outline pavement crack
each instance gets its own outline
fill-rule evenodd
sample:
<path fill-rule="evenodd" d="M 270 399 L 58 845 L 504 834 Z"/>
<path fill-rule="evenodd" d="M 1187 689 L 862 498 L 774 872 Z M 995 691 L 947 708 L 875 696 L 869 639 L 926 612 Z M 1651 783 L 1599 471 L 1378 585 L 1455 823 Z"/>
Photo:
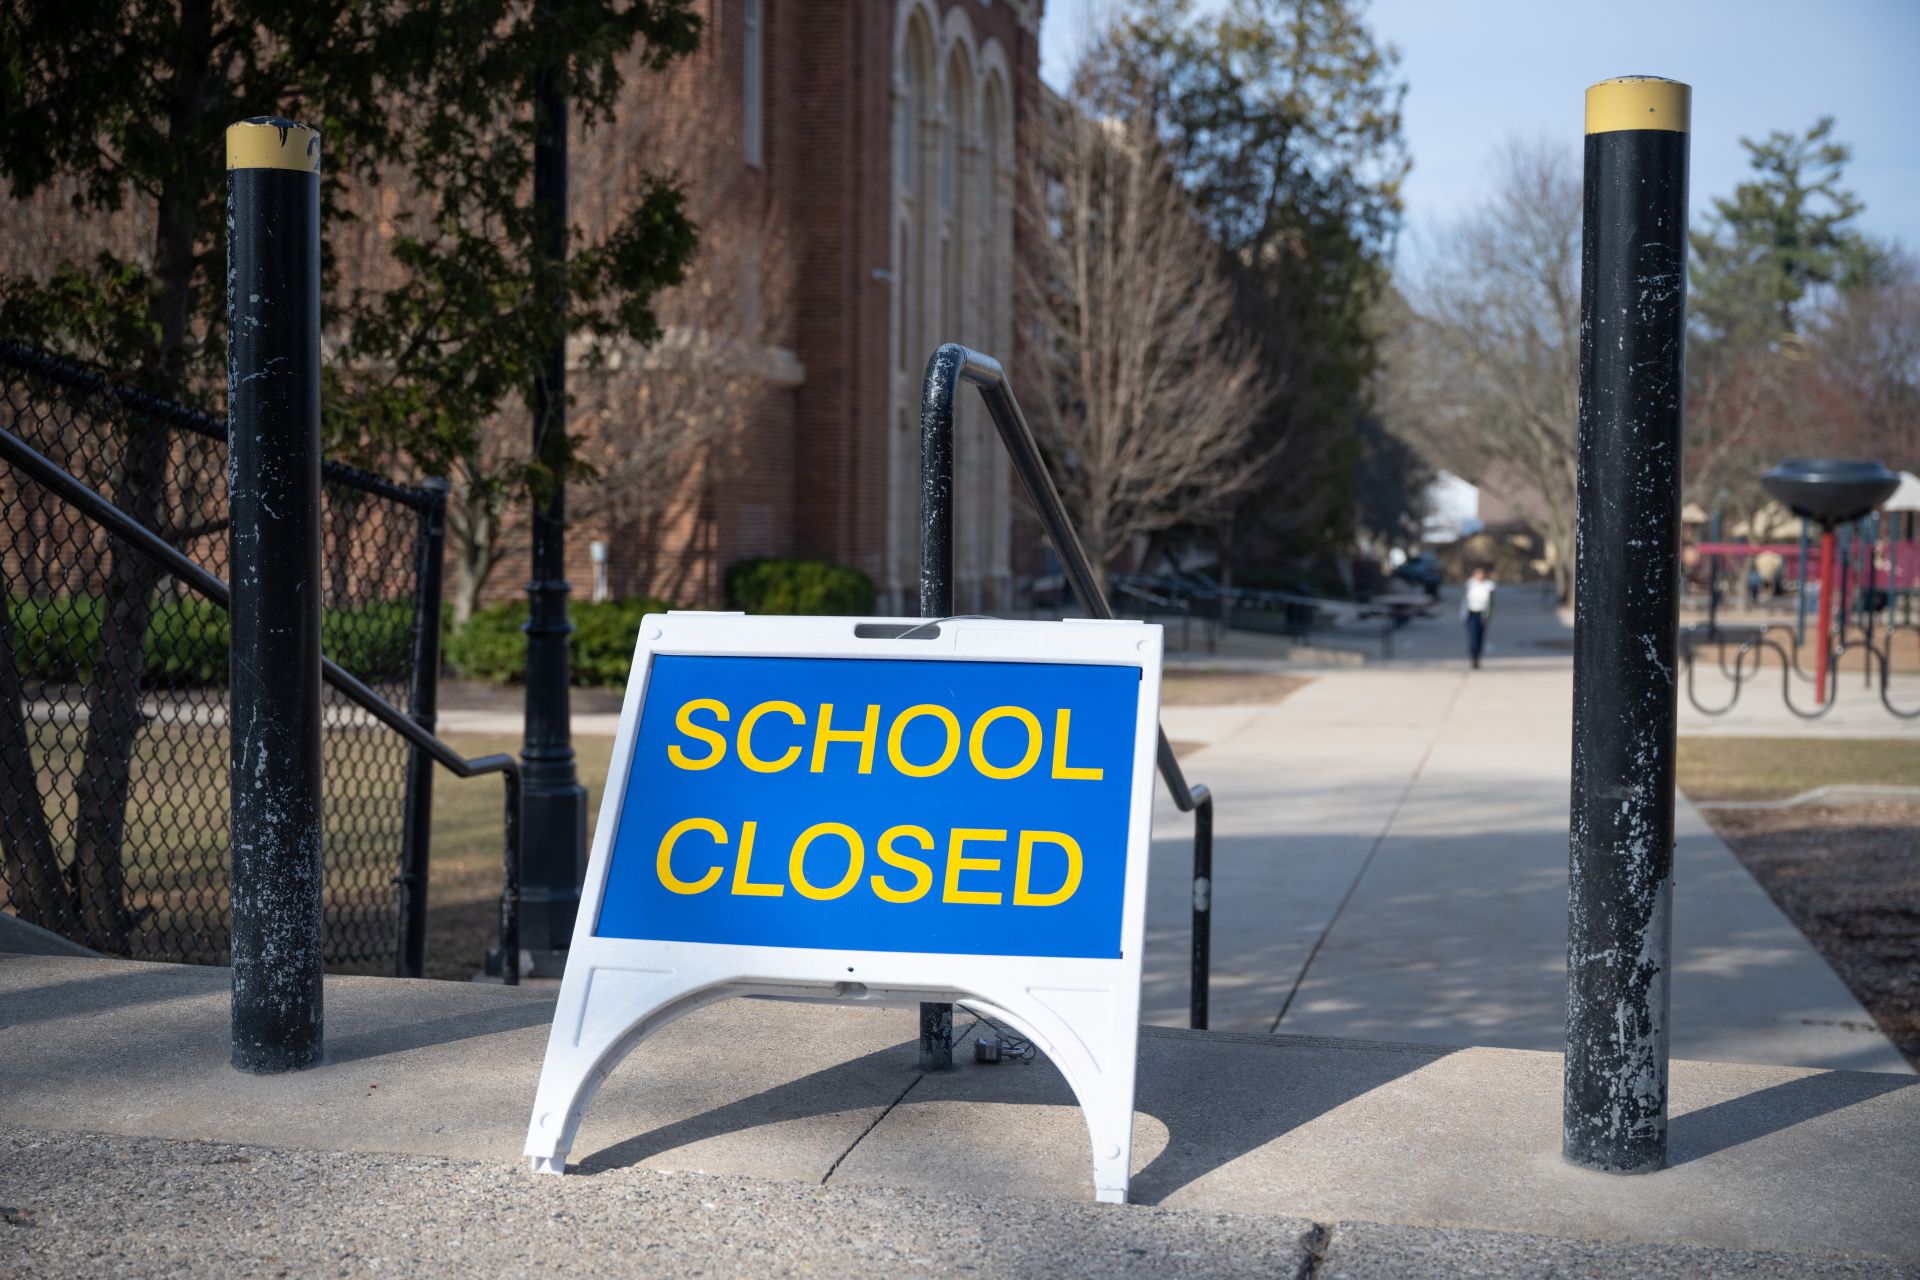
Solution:
<path fill-rule="evenodd" d="M 820 1185 L 825 1186 L 849 1156 L 926 1077 L 928 1073 L 916 1071 L 915 1075 L 900 1092 L 872 1121 L 832 1163 L 820 1180 Z M 954 1035 L 954 1044 L 960 1044 L 978 1025 L 978 1020 Z"/>
<path fill-rule="evenodd" d="M 1412 773 L 1354 877 L 1297 973 L 1283 1004 L 1269 1028 L 1269 1034 L 1277 1033 L 1281 1023 L 1301 989 L 1305 979 L 1335 925 L 1350 902 L 1383 844 L 1391 833 L 1400 813 L 1428 764 L 1439 738 L 1437 731 L 1425 748 L 1418 764 Z"/>
<path fill-rule="evenodd" d="M 1333 1228 L 1327 1224 L 1315 1223 L 1301 1238 L 1303 1255 L 1295 1274 L 1295 1280 L 1316 1280 L 1320 1276 L 1329 1252 L 1333 1236 Z"/>
<path fill-rule="evenodd" d="M 843 1163 L 869 1134 L 873 1132 L 886 1118 L 927 1075 L 923 1072 L 916 1072 L 915 1076 L 887 1106 L 873 1120 L 833 1162 L 821 1178 L 820 1185 L 825 1186 Z"/>

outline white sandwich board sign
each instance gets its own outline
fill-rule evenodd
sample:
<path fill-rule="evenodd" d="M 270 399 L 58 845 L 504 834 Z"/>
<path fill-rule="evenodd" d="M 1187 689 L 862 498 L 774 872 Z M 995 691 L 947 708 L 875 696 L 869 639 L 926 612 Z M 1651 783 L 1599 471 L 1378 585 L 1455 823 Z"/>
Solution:
<path fill-rule="evenodd" d="M 1129 1176 L 1143 930 L 1162 649 L 1161 628 L 1139 622 L 789 618 L 671 612 L 643 621 L 525 1150 L 536 1172 L 562 1173 L 585 1108 L 612 1068 L 647 1034 L 686 1012 L 731 995 L 764 994 L 866 1003 L 963 1002 L 1033 1040 L 1069 1081 L 1089 1125 L 1097 1199 L 1124 1203 Z"/>

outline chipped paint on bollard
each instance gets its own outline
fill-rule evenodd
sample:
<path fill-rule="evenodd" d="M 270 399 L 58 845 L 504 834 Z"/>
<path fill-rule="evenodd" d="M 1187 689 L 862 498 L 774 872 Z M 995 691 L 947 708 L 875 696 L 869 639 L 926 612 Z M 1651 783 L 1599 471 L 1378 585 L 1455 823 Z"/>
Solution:
<path fill-rule="evenodd" d="M 1588 90 L 1584 201 L 1573 756 L 1570 820 L 1569 987 L 1562 1151 L 1576 1165 L 1614 1172 L 1645 1172 L 1666 1166 L 1674 798 L 1680 467 L 1684 349 L 1689 88 L 1673 81 L 1636 77 L 1604 82 Z"/>
<path fill-rule="evenodd" d="M 232 1062 L 237 1069 L 261 1075 L 317 1065 L 323 1054 L 322 969 L 321 623 L 319 133 L 287 121 L 259 117 L 228 129 L 228 361 L 231 606 L 230 693 Z"/>

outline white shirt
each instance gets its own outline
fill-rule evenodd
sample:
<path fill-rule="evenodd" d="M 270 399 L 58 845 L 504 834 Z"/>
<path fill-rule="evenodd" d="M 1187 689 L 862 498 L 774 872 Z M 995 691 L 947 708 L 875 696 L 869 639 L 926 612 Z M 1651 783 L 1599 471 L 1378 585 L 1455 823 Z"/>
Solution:
<path fill-rule="evenodd" d="M 1470 579 L 1466 582 L 1463 603 L 1463 616 L 1467 613 L 1485 613 L 1491 610 L 1496 584 L 1490 579 Z"/>

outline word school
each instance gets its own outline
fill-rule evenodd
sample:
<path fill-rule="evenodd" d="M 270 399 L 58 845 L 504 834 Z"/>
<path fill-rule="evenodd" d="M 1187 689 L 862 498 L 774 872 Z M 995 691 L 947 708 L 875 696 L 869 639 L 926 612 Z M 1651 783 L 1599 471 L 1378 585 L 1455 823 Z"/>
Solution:
<path fill-rule="evenodd" d="M 981 928 L 1093 930 L 1097 918 L 1102 940 L 1059 943 L 1109 955 L 1123 877 L 1139 679 L 1135 669 L 1030 663 L 662 656 L 654 658 L 626 787 L 598 935 L 744 941 L 816 939 L 892 950 L 895 935 L 923 948 L 928 934 Z"/>

